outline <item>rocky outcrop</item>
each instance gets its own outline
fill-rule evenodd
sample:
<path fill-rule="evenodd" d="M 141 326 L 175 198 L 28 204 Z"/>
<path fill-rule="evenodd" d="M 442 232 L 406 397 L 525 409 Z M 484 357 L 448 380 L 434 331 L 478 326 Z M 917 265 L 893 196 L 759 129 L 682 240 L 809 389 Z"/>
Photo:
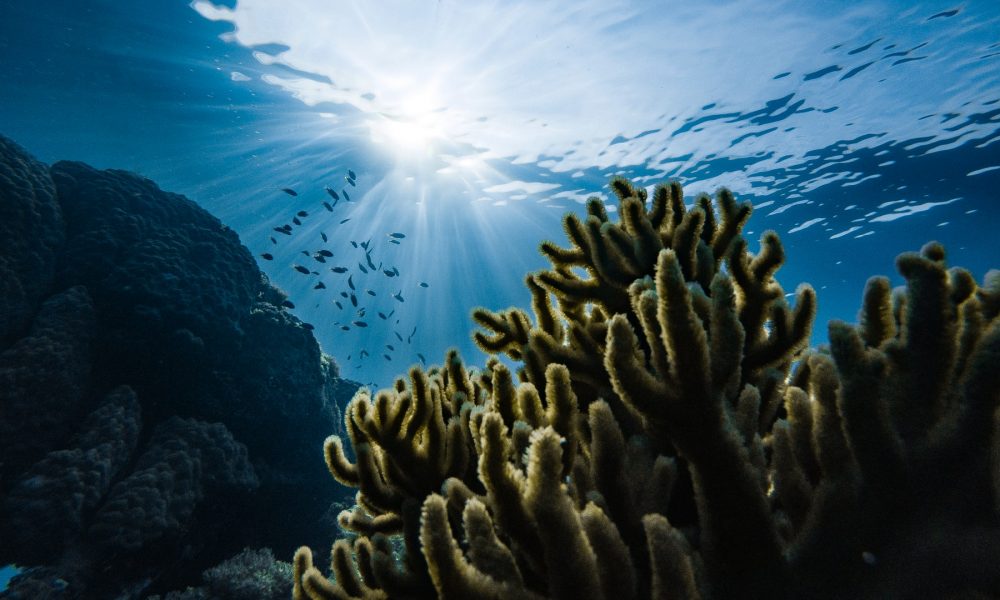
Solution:
<path fill-rule="evenodd" d="M 189 199 L 160 190 L 153 182 L 126 171 L 97 170 L 81 163 L 41 164 L 12 142 L 0 136 L 0 560 L 35 567 L 0 597 L 37 597 L 40 589 L 52 597 L 136 597 L 198 583 L 201 572 L 245 548 L 272 548 L 277 558 L 287 558 L 303 539 L 319 541 L 333 534 L 328 505 L 349 495 L 330 482 L 318 453 L 327 434 L 342 430 L 341 410 L 358 385 L 340 378 L 336 364 L 322 352 L 311 332 L 282 305 L 285 295 L 271 286 L 235 233 Z M 301 517 L 290 524 L 273 506 L 293 507 Z"/>

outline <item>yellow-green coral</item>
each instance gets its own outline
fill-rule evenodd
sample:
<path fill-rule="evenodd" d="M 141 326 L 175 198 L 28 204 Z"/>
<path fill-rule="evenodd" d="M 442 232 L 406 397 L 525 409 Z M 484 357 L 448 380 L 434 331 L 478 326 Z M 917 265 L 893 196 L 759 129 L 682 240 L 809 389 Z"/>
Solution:
<path fill-rule="evenodd" d="M 340 439 L 328 438 L 325 451 L 330 472 L 341 482 L 359 489 L 356 509 L 341 514 L 340 525 L 355 536 L 334 544 L 328 580 L 305 547 L 295 555 L 296 598 L 727 598 L 894 597 L 972 591 L 997 593 L 1000 579 L 995 561 L 971 560 L 1000 550 L 1000 416 L 1000 273 L 991 271 L 981 288 L 967 271 L 945 269 L 943 249 L 934 243 L 897 261 L 907 288 L 893 292 L 882 277 L 869 281 L 858 326 L 831 323 L 829 351 L 806 351 L 817 298 L 810 287 L 801 286 L 791 307 L 773 276 L 785 258 L 776 233 L 764 233 L 759 253 L 751 255 L 741 232 L 751 210 L 725 190 L 686 207 L 678 183 L 656 187 L 651 199 L 623 179 L 614 179 L 621 220 L 613 223 L 600 199 L 588 201 L 586 220 L 569 214 L 564 221 L 570 247 L 541 244 L 552 267 L 526 277 L 533 310 L 475 311 L 476 340 L 485 351 L 521 362 L 516 375 L 494 356 L 481 372 L 470 372 L 452 351 L 441 368 L 413 369 L 391 389 L 356 395 L 344 416 L 357 463 L 348 462 Z M 401 533 L 406 551 L 397 563 L 387 536 Z"/>

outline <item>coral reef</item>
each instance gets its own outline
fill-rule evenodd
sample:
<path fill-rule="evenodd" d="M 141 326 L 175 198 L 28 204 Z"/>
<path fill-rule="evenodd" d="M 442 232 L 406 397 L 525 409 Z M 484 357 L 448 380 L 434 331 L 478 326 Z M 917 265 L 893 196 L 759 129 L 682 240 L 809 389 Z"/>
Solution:
<path fill-rule="evenodd" d="M 467 369 L 453 351 L 429 371 L 414 367 L 389 390 L 357 392 L 344 417 L 353 459 L 340 436 L 329 436 L 323 449 L 333 478 L 357 489 L 356 506 L 338 517 L 347 536 L 333 543 L 329 579 L 306 546 L 295 553 L 295 599 L 454 598 L 829 598 L 950 597 L 1000 594 L 1000 373 L 1000 271 L 991 271 L 981 286 L 963 269 L 948 269 L 938 243 L 897 259 L 906 287 L 892 291 L 886 278 L 873 278 L 865 289 L 859 324 L 830 323 L 829 348 L 807 349 L 817 298 L 809 286 L 800 286 L 791 305 L 774 277 L 785 256 L 777 234 L 766 232 L 755 255 L 740 232 L 752 209 L 724 190 L 686 206 L 678 183 L 657 186 L 651 197 L 622 178 L 611 180 L 621 220 L 612 221 L 601 199 L 590 199 L 585 220 L 568 214 L 564 221 L 570 248 L 544 242 L 540 249 L 553 265 L 526 278 L 533 310 L 474 311 L 477 344 L 493 355 L 483 370 Z M 399 535 L 405 548 L 397 560 L 391 541 Z M 513 373 L 499 354 L 519 364 Z"/>
<path fill-rule="evenodd" d="M 267 549 L 256 550 L 244 549 L 244 551 L 203 573 L 204 586 L 189 588 L 181 592 L 171 592 L 162 597 L 162 600 L 286 600 L 292 591 L 292 567 L 290 563 L 275 560 L 271 551 Z M 161 600 L 161 596 L 151 596 L 148 600 Z"/>
<path fill-rule="evenodd" d="M 28 567 L 0 596 L 6 598 L 81 597 L 137 597 L 195 585 L 204 570 L 245 547 L 268 547 L 288 557 L 305 536 L 321 544 L 335 532 L 326 517 L 331 501 L 347 498 L 344 490 L 328 477 L 315 448 L 332 430 L 342 428 L 341 410 L 358 385 L 340 378 L 336 364 L 323 353 L 309 330 L 283 307 L 284 294 L 269 284 L 235 233 L 187 198 L 161 191 L 153 182 L 125 171 L 97 170 L 80 163 L 40 164 L 14 143 L 0 136 L 0 401 L 0 564 L 14 562 Z M 294 524 L 274 515 L 273 505 L 287 505 L 304 518 Z"/>

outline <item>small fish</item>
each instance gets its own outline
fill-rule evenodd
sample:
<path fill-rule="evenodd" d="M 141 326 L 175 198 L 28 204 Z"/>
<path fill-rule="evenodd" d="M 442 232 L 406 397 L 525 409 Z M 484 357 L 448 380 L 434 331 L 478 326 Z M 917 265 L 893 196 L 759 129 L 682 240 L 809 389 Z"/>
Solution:
<path fill-rule="evenodd" d="M 341 192 L 344 196 L 346 201 L 350 202 L 351 200 L 351 199 L 346 190 L 341 190 Z"/>
<path fill-rule="evenodd" d="M 395 310 L 394 308 L 393 310 L 389 312 L 387 316 L 390 317 L 394 314 Z"/>
<path fill-rule="evenodd" d="M 358 327 L 367 327 L 367 323 L 359 320 L 360 321 L 353 321 L 353 324 Z"/>
<path fill-rule="evenodd" d="M 308 217 L 308 212 L 304 210 L 301 210 L 297 212 L 297 216 L 303 218 Z"/>
<path fill-rule="evenodd" d="M 398 240 L 392 239 L 388 241 L 390 242 L 388 243 L 397 244 L 395 245 L 400 245 L 400 243 Z"/>
<path fill-rule="evenodd" d="M 330 251 L 325 249 L 321 249 L 317 251 L 317 255 L 318 254 L 325 257 L 332 257 L 334 256 L 333 252 Z"/>
<path fill-rule="evenodd" d="M 410 335 L 407 337 L 407 341 L 408 345 L 410 343 L 413 336 L 416 332 L 417 328 L 415 325 L 414 328 Z"/>
<path fill-rule="evenodd" d="M 379 317 L 384 320 L 387 320 L 388 317 L 383 313 L 382 312 L 378 312 Z"/>
<path fill-rule="evenodd" d="M 339 308 L 337 309 L 343 310 L 343 305 L 338 301 L 334 301 L 334 304 Z"/>
<path fill-rule="evenodd" d="M 353 281 L 353 275 L 350 275 L 348 280 L 348 284 L 351 290 L 355 290 L 356 289 L 354 284 Z"/>
<path fill-rule="evenodd" d="M 373 297 L 377 294 L 373 291 L 369 289 L 366 289 L 366 293 Z"/>
<path fill-rule="evenodd" d="M 351 220 L 349 219 L 351 218 L 347 218 L 340 221 L 340 224 L 343 224 Z"/>
<path fill-rule="evenodd" d="M 417 354 L 417 355 L 420 360 L 422 364 L 426 365 L 426 360 L 424 356 L 422 354 L 418 353 Z"/>
<path fill-rule="evenodd" d="M 356 184 L 355 180 L 347 177 L 345 177 L 345 179 L 352 187 L 356 186 Z"/>
<path fill-rule="evenodd" d="M 367 352 L 367 350 L 362 350 L 360 354 L 361 358 L 363 358 L 371 355 Z"/>
<path fill-rule="evenodd" d="M 358 306 L 358 302 L 356 297 L 352 292 L 350 295 L 352 306 L 356 307 Z"/>
<path fill-rule="evenodd" d="M 356 179 L 356 176 L 354 171 L 349 169 L 348 172 L 348 178 L 353 180 Z"/>
<path fill-rule="evenodd" d="M 273 236 L 269 236 L 269 238 L 272 243 L 273 244 L 277 244 L 277 241 L 275 237 Z"/>
<path fill-rule="evenodd" d="M 406 237 L 404 233 L 394 232 L 387 235 L 389 236 L 396 239 L 402 239 Z"/>
<path fill-rule="evenodd" d="M 326 287 L 324 283 L 322 282 L 320 282 L 316 284 L 313 289 L 319 290 L 320 289 L 326 289 Z"/>
<path fill-rule="evenodd" d="M 365 317 L 366 313 L 366 309 L 365 307 L 361 307 L 357 312 L 358 317 Z"/>
<path fill-rule="evenodd" d="M 326 261 L 325 257 L 321 255 L 316 255 L 312 258 L 318 262 L 323 263 L 327 262 Z"/>
<path fill-rule="evenodd" d="M 383 355 L 386 360 L 387 361 L 391 361 L 391 357 L 387 354 L 383 354 Z"/>
<path fill-rule="evenodd" d="M 326 234 L 322 232 L 321 233 L 321 237 L 324 243 L 328 242 L 328 238 Z"/>
<path fill-rule="evenodd" d="M 394 351 L 395 349 L 391 344 L 387 344 L 384 346 L 390 350 L 390 351 Z"/>
<path fill-rule="evenodd" d="M 349 354 L 347 356 L 347 361 L 350 361 L 352 356 L 353 355 Z"/>
<path fill-rule="evenodd" d="M 348 293 L 344 291 L 340 291 L 340 296 L 346 299 L 348 298 Z"/>
<path fill-rule="evenodd" d="M 391 270 L 385 269 L 387 270 L 383 270 L 383 272 L 386 276 L 391 278 L 396 276 L 396 274 Z"/>
<path fill-rule="evenodd" d="M 328 195 L 336 201 L 339 201 L 339 197 L 336 191 L 330 188 L 330 187 L 326 187 L 324 188 Z"/>
<path fill-rule="evenodd" d="M 283 306 L 290 309 L 295 309 L 295 304 L 288 300 L 284 300 L 281 304 Z"/>
<path fill-rule="evenodd" d="M 368 273 L 367 269 L 360 263 L 358 263 L 358 266 L 361 271 L 366 274 Z"/>
<path fill-rule="evenodd" d="M 378 269 L 377 268 L 374 264 L 371 258 L 370 254 L 366 254 L 366 260 L 368 265 L 370 269 L 374 271 Z"/>
<path fill-rule="evenodd" d="M 292 221 L 294 224 L 298 226 L 302 224 L 298 217 L 293 217 Z"/>
<path fill-rule="evenodd" d="M 282 233 L 286 235 L 291 235 L 291 231 L 280 227 L 276 227 L 272 229 L 277 232 Z"/>
<path fill-rule="evenodd" d="M 393 298 L 402 303 L 404 300 L 402 296 L 401 291 L 400 291 L 393 295 Z"/>
<path fill-rule="evenodd" d="M 260 256 L 264 259 L 269 261 L 273 260 L 273 255 L 269 253 L 262 253 Z"/>
<path fill-rule="evenodd" d="M 298 194 L 294 189 L 290 188 L 282 188 L 281 191 L 293 197 L 298 196 Z"/>
<path fill-rule="evenodd" d="M 398 276 L 400 275 L 398 269 L 394 266 L 392 269 L 392 270 L 396 276 Z"/>
<path fill-rule="evenodd" d="M 421 282 L 420 281 L 419 286 L 423 288 L 428 288 L 429 286 L 430 285 L 425 282 Z"/>
<path fill-rule="evenodd" d="M 404 341 L 402 337 L 399 333 L 394 331 L 395 336 L 399 339 L 400 343 Z"/>
<path fill-rule="evenodd" d="M 369 249 L 370 241 L 371 240 L 367 240 L 367 241 L 361 243 L 360 246 L 367 251 Z"/>
<path fill-rule="evenodd" d="M 306 256 L 310 256 L 308 251 L 304 250 L 302 250 L 301 253 Z"/>
<path fill-rule="evenodd" d="M 312 324 L 303 322 L 302 325 L 303 328 L 309 331 L 313 331 L 315 328 Z"/>
<path fill-rule="evenodd" d="M 357 242 L 352 240 L 350 242 L 354 248 L 358 248 L 358 246 Z"/>
<path fill-rule="evenodd" d="M 350 329 L 350 327 L 345 325 L 342 325 L 341 328 L 344 331 L 349 331 Z"/>
<path fill-rule="evenodd" d="M 335 273 L 343 273 L 348 271 L 347 267 L 343 267 L 337 266 L 339 267 L 332 267 L 330 270 Z"/>
<path fill-rule="evenodd" d="M 305 274 L 309 274 L 310 272 L 311 271 L 307 268 L 299 265 L 294 265 L 295 270 L 301 273 Z"/>
<path fill-rule="evenodd" d="M 329 212 L 333 212 L 333 208 L 328 202 L 324 201 L 322 203 L 325 209 L 329 211 Z"/>

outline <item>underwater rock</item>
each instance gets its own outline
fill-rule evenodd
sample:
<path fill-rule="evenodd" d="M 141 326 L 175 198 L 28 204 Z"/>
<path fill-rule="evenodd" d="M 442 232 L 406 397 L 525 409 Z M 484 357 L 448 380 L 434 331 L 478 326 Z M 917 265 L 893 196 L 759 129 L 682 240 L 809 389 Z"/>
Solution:
<path fill-rule="evenodd" d="M 85 287 L 75 286 L 52 296 L 43 302 L 28 332 L 0 355 L 0 457 L 0 474 L 5 480 L 16 473 L 19 465 L 30 464 L 55 447 L 71 432 L 77 418 L 85 413 L 84 400 L 90 373 L 92 348 L 96 327 L 95 309 Z"/>
<path fill-rule="evenodd" d="M 229 341 L 255 302 L 261 279 L 251 252 L 240 243 L 237 234 L 191 201 L 179 195 L 161 191 L 152 181 L 124 171 L 99 171 L 81 163 L 63 161 L 52 166 L 51 173 L 67 224 L 67 236 L 58 276 L 62 285 L 86 284 L 99 304 L 115 311 L 114 318 L 124 326 L 133 325 L 156 332 L 184 327 L 214 344 Z"/>
<path fill-rule="evenodd" d="M 112 392 L 85 420 L 67 449 L 51 452 L 27 470 L 3 500 L 2 512 L 5 530 L 11 537 L 6 541 L 12 546 L 16 546 L 18 559 L 23 562 L 37 564 L 62 551 L 66 543 L 83 532 L 85 520 L 102 500 L 120 471 L 130 459 L 137 442 L 141 424 L 140 407 L 133 391 L 124 386 Z"/>
<path fill-rule="evenodd" d="M 12 335 L 23 333 L 37 305 L 48 291 L 55 273 L 56 253 L 64 243 L 65 227 L 60 206 L 56 200 L 54 186 L 47 167 L 33 158 L 22 148 L 10 140 L 0 136 L 0 234 L 0 342 L 9 342 Z"/>
<path fill-rule="evenodd" d="M 269 546 L 280 556 L 289 556 L 304 536 L 319 541 L 333 534 L 335 524 L 324 520 L 330 500 L 347 493 L 329 480 L 314 453 L 329 433 L 342 427 L 341 409 L 359 385 L 340 378 L 338 369 L 299 320 L 288 312 L 288 297 L 270 284 L 236 234 L 189 199 L 160 190 L 153 182 L 125 171 L 97 170 L 81 163 L 60 162 L 49 169 L 0 136 L 0 214 L 5 233 L 0 242 L 0 374 L 0 530 L 0 561 L 33 566 L 7 594 L 17 589 L 82 597 L 132 597 L 195 585 L 203 570 L 248 546 Z M 305 522 L 289 523 L 272 510 L 274 505 L 292 506 Z"/>
<path fill-rule="evenodd" d="M 248 459 L 246 447 L 233 439 L 232 435 L 224 425 L 174 417 L 157 426 L 149 443 L 139 458 L 130 475 L 116 484 L 97 513 L 88 533 L 91 539 L 114 552 L 130 552 L 135 551 L 165 535 L 176 535 L 186 529 L 197 506 L 207 495 L 229 487 L 247 492 L 260 484 Z"/>

